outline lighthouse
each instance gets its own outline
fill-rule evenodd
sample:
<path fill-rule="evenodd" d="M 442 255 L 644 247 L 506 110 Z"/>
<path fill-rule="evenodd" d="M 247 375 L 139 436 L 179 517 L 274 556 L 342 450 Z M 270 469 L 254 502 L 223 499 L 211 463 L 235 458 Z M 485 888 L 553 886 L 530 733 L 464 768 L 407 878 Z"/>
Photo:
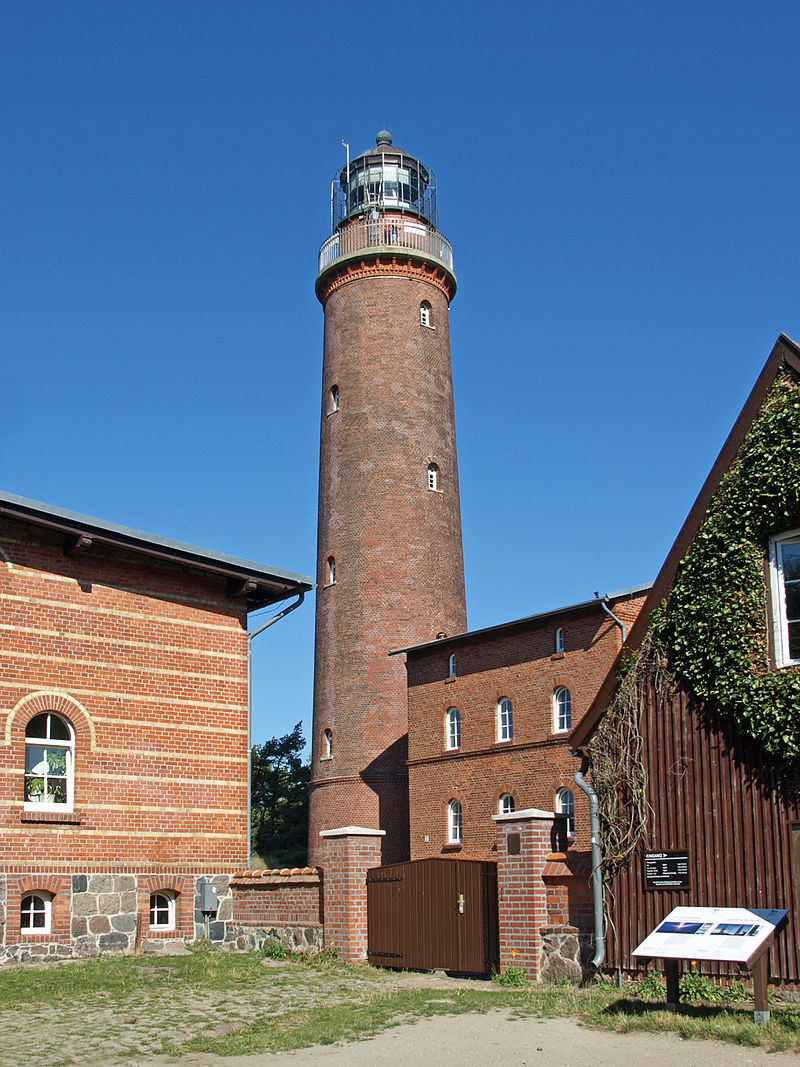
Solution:
<path fill-rule="evenodd" d="M 350 825 L 384 830 L 382 863 L 408 859 L 407 703 L 405 665 L 388 651 L 465 631 L 466 613 L 448 312 L 456 287 L 451 245 L 438 229 L 436 177 L 418 158 L 394 147 L 390 133 L 381 130 L 371 148 L 338 170 L 331 188 L 331 233 L 320 249 L 316 291 L 324 311 L 313 731 L 309 831 L 309 863 L 322 863 L 320 832 Z"/>

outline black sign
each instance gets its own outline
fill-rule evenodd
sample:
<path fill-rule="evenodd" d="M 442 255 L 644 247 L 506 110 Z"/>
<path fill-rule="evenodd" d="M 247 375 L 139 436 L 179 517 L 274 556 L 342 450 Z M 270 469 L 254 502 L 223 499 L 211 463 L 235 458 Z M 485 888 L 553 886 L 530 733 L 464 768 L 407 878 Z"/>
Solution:
<path fill-rule="evenodd" d="M 644 853 L 644 885 L 646 890 L 663 890 L 683 888 L 688 888 L 690 884 L 689 873 L 689 861 L 688 852 L 664 852 Z"/>

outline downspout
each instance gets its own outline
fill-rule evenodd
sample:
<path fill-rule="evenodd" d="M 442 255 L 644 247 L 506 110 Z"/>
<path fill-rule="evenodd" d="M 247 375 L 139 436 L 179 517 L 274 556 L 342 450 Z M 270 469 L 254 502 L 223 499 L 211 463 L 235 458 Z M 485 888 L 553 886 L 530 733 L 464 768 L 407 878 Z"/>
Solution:
<path fill-rule="evenodd" d="M 257 636 L 300 606 L 303 602 L 306 593 L 302 591 L 298 594 L 298 599 L 253 631 L 247 634 L 248 643 L 247 648 L 247 869 L 251 867 L 252 796 L 252 743 L 251 739 L 252 731 L 252 641 Z"/>
<path fill-rule="evenodd" d="M 571 752 L 572 755 L 582 757 L 581 769 L 574 774 L 574 782 L 588 796 L 590 805 L 590 821 L 592 856 L 592 891 L 594 920 L 595 954 L 588 966 L 589 977 L 593 976 L 604 961 L 606 952 L 605 943 L 605 926 L 604 921 L 600 840 L 599 811 L 598 799 L 595 790 L 585 781 L 584 776 L 589 767 L 589 758 L 581 752 Z"/>
<path fill-rule="evenodd" d="M 605 612 L 621 630 L 621 639 L 623 645 L 627 636 L 625 624 L 612 612 L 608 606 L 608 598 L 604 598 L 600 600 L 600 605 Z"/>

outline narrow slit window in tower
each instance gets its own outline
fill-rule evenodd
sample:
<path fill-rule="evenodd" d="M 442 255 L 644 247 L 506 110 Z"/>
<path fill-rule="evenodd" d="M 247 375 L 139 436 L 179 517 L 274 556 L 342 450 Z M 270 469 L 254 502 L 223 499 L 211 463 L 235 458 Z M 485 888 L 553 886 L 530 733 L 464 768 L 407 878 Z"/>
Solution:
<path fill-rule="evenodd" d="M 338 385 L 333 385 L 330 390 L 329 395 L 328 409 L 327 413 L 331 414 L 339 410 L 339 389 Z"/>
<path fill-rule="evenodd" d="M 428 489 L 431 491 L 440 491 L 440 484 L 439 469 L 438 465 L 434 463 L 430 463 L 427 470 L 428 476 Z"/>
<path fill-rule="evenodd" d="M 329 556 L 327 560 L 327 567 L 326 584 L 329 585 L 335 584 L 336 580 L 336 564 L 335 557 Z"/>
<path fill-rule="evenodd" d="M 431 319 L 431 304 L 427 301 L 423 301 L 420 305 L 420 324 L 424 327 L 432 328 Z"/>
<path fill-rule="evenodd" d="M 325 728 L 323 735 L 323 750 L 322 759 L 332 759 L 332 754 L 333 736 L 330 728 Z"/>

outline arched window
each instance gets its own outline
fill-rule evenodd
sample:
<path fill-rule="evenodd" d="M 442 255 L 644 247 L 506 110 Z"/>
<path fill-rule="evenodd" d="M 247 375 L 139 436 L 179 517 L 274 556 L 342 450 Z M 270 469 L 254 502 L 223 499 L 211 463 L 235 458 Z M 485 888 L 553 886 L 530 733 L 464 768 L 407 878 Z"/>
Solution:
<path fill-rule="evenodd" d="M 439 491 L 440 487 L 439 466 L 434 463 L 430 463 L 427 468 L 428 478 L 428 489 L 431 491 Z"/>
<path fill-rule="evenodd" d="M 501 795 L 499 802 L 498 809 L 500 814 L 512 814 L 515 810 L 515 802 L 513 796 L 508 793 Z"/>
<path fill-rule="evenodd" d="M 456 654 L 454 653 L 449 656 L 448 665 L 448 677 L 452 678 L 456 677 L 457 671 L 457 663 Z"/>
<path fill-rule="evenodd" d="M 446 745 L 447 749 L 456 749 L 460 747 L 461 738 L 460 727 L 460 713 L 458 708 L 453 707 L 448 710 L 446 717 Z"/>
<path fill-rule="evenodd" d="M 175 930 L 176 897 L 174 892 L 170 890 L 161 890 L 150 895 L 150 928 L 160 930 Z"/>
<path fill-rule="evenodd" d="M 431 304 L 427 301 L 422 301 L 420 305 L 420 324 L 425 327 L 431 327 Z"/>
<path fill-rule="evenodd" d="M 497 709 L 497 740 L 502 742 L 513 740 L 513 716 L 512 703 L 510 699 L 504 697 L 498 702 Z"/>
<path fill-rule="evenodd" d="M 326 728 L 323 733 L 323 750 L 322 759 L 331 759 L 332 755 L 333 735 L 331 729 Z"/>
<path fill-rule="evenodd" d="M 565 653 L 565 649 L 564 630 L 560 626 L 556 631 L 555 640 L 555 654 Z"/>
<path fill-rule="evenodd" d="M 328 585 L 336 584 L 336 564 L 335 557 L 329 556 L 327 560 L 326 583 Z"/>
<path fill-rule="evenodd" d="M 27 724 L 25 742 L 24 805 L 26 809 L 71 811 L 73 807 L 73 774 L 74 734 L 71 724 L 64 718 L 53 712 L 44 712 L 37 715 Z"/>
<path fill-rule="evenodd" d="M 50 932 L 51 926 L 52 894 L 42 891 L 37 891 L 23 895 L 20 908 L 20 928 L 23 933 L 34 933 L 45 934 Z"/>
<path fill-rule="evenodd" d="M 571 698 L 569 690 L 564 687 L 559 687 L 554 691 L 553 702 L 554 728 L 555 732 L 568 732 L 571 728 Z"/>
<path fill-rule="evenodd" d="M 569 836 L 574 836 L 574 797 L 572 792 L 569 788 L 565 788 L 558 791 L 556 798 L 556 813 L 563 815 L 567 817 L 567 832 Z"/>
<path fill-rule="evenodd" d="M 339 410 L 339 389 L 338 385 L 332 385 L 329 394 L 327 414 L 331 414 Z"/>
<path fill-rule="evenodd" d="M 458 800 L 452 799 L 448 805 L 448 843 L 462 843 L 462 833 L 463 829 L 462 820 L 462 810 L 461 805 Z"/>

